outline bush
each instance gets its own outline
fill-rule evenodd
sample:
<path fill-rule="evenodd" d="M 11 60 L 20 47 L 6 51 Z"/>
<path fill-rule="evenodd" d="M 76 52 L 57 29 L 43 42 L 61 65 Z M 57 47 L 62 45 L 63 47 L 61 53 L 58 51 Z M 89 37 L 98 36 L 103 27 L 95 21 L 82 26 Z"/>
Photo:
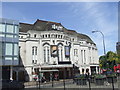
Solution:
<path fill-rule="evenodd" d="M 95 75 L 95 78 L 100 78 L 98 79 L 106 78 L 106 76 L 104 75 L 99 74 Z"/>

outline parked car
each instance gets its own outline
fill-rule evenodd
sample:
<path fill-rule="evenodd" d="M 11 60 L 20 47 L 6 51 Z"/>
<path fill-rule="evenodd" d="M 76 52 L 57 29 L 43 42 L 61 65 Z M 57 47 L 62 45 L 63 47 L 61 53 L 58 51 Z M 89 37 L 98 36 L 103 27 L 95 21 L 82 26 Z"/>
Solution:
<path fill-rule="evenodd" d="M 19 89 L 23 89 L 24 88 L 24 84 L 20 82 L 16 81 L 6 80 L 2 80 L 0 81 L 1 85 L 0 83 L 1 86 L 0 87 L 2 87 L 2 90 L 7 90 L 5 89 L 9 90 L 7 89 L 13 89 L 11 90 L 16 89 L 18 90 Z"/>

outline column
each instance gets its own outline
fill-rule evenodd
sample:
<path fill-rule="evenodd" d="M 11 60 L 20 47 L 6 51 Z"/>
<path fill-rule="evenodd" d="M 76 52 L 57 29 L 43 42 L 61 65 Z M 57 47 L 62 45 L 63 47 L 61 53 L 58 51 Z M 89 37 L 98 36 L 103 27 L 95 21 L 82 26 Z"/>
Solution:
<path fill-rule="evenodd" d="M 96 72 L 98 75 L 98 67 L 96 65 Z"/>
<path fill-rule="evenodd" d="M 91 67 L 89 65 L 89 73 L 91 76 Z"/>
<path fill-rule="evenodd" d="M 13 80 L 12 75 L 13 77 L 13 68 L 14 67 L 10 66 L 10 80 Z"/>
<path fill-rule="evenodd" d="M 84 62 L 86 65 L 86 50 L 84 50 Z"/>
<path fill-rule="evenodd" d="M 18 71 L 16 71 L 16 79 L 18 82 Z"/>
<path fill-rule="evenodd" d="M 82 50 L 82 54 L 83 66 L 84 64 L 84 50 Z"/>
<path fill-rule="evenodd" d="M 46 64 L 48 61 L 48 57 L 47 59 L 48 56 L 47 51 L 47 47 L 45 47 L 45 52 L 46 50 L 45 54 L 46 53 L 45 59 L 46 57 Z"/>

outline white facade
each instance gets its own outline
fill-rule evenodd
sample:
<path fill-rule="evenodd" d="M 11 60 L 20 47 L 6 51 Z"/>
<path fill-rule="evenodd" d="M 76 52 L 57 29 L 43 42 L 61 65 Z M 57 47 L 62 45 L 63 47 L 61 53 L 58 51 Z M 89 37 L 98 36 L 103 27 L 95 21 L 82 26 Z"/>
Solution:
<path fill-rule="evenodd" d="M 63 31 L 57 30 L 51 30 L 47 31 L 43 30 L 44 31 L 33 30 L 29 30 L 26 32 L 21 32 L 20 31 L 19 36 L 20 56 L 23 64 L 24 65 L 27 72 L 29 76 L 31 82 L 32 78 L 32 75 L 34 71 L 34 68 L 39 67 L 37 68 L 43 69 L 47 67 L 48 68 L 58 68 L 67 67 L 72 67 L 73 64 L 78 67 L 79 67 L 80 73 L 82 73 L 82 69 L 87 70 L 85 69 L 89 69 L 89 70 L 91 74 L 91 66 L 95 66 L 96 67 L 94 68 L 98 68 L 99 63 L 98 58 L 98 53 L 96 45 L 92 42 L 88 42 L 87 38 L 83 39 L 83 38 L 78 37 L 78 33 L 69 34 L 69 33 Z M 53 46 L 56 45 L 57 47 L 57 52 L 56 52 L 58 56 L 51 56 L 51 46 Z M 67 52 L 71 54 L 67 56 L 65 54 L 65 48 L 66 46 L 70 47 L 70 53 L 69 51 Z M 94 72 L 98 73 L 98 70 L 96 69 L 96 71 Z M 60 63 L 61 61 L 62 63 L 62 64 Z M 60 29 L 62 29 L 61 27 Z M 82 33 L 81 35 L 83 35 Z M 54 48 L 55 50 L 55 47 Z M 84 72 L 85 74 L 85 71 Z"/>

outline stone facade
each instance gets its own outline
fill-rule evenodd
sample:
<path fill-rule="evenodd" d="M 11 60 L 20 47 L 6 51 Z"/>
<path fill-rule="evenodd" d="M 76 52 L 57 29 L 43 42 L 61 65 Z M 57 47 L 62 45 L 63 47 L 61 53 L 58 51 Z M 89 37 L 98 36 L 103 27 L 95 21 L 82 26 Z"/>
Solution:
<path fill-rule="evenodd" d="M 49 80 L 48 76 L 50 76 L 51 71 L 54 75 L 57 73 L 59 74 L 59 78 L 63 79 L 63 74 L 65 71 L 68 78 L 72 78 L 74 74 L 73 72 L 74 66 L 78 68 L 79 73 L 86 73 L 86 69 L 89 69 L 90 74 L 93 73 L 98 73 L 99 71 L 99 66 L 98 53 L 96 45 L 87 35 L 78 33 L 76 31 L 67 29 L 59 23 L 47 21 L 38 20 L 33 24 L 20 23 L 19 43 L 20 52 L 21 64 L 23 64 L 27 72 L 29 77 L 29 81 L 31 81 L 33 80 L 33 76 L 35 73 L 42 72 Z"/>

